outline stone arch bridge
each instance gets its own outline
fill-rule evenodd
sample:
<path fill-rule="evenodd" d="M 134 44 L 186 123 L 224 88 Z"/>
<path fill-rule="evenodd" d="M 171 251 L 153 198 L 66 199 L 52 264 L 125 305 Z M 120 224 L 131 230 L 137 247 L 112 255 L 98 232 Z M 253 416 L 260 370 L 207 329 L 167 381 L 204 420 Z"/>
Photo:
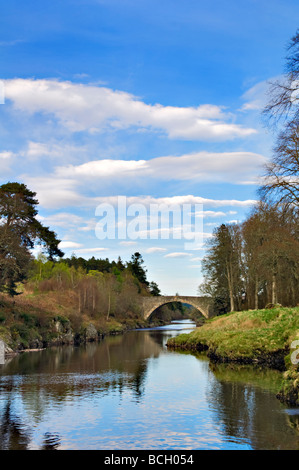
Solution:
<path fill-rule="evenodd" d="M 198 310 L 204 317 L 209 318 L 214 317 L 211 300 L 209 297 L 185 296 L 154 296 L 152 297 L 143 297 L 143 316 L 145 320 L 149 318 L 152 313 L 158 308 L 165 304 L 175 302 L 179 302 L 187 304 L 192 306 Z"/>

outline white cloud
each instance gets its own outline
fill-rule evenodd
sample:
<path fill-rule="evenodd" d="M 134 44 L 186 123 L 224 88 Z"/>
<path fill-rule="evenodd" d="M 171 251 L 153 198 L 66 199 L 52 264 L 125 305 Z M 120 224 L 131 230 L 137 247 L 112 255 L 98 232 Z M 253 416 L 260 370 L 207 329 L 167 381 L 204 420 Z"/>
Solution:
<path fill-rule="evenodd" d="M 42 206 L 46 208 L 54 208 L 56 209 L 70 207 L 87 207 L 94 208 L 98 205 L 104 203 L 110 204 L 117 207 L 120 196 L 91 196 L 81 194 L 78 188 L 83 179 L 78 177 L 77 179 L 67 178 L 60 178 L 54 175 L 35 177 L 27 175 L 23 175 L 21 179 L 27 184 L 29 188 L 37 193 L 37 198 Z M 246 199 L 248 200 L 226 199 L 212 199 L 191 195 L 183 195 L 167 197 L 154 197 L 149 195 L 145 196 L 130 196 L 126 198 L 127 207 L 132 204 L 141 204 L 148 208 L 150 204 L 165 204 L 169 206 L 176 205 L 190 204 L 192 205 L 201 204 L 205 207 L 218 208 L 228 206 L 239 208 L 249 207 L 255 204 L 256 200 Z M 97 220 L 92 219 L 86 222 L 85 228 L 81 227 L 80 230 L 85 231 L 94 229 Z M 85 189 L 88 185 L 85 180 Z"/>
<path fill-rule="evenodd" d="M 59 247 L 61 249 L 73 249 L 74 252 L 85 253 L 94 253 L 106 251 L 108 250 L 108 248 L 102 247 L 90 247 L 86 248 L 80 243 L 79 243 L 72 241 L 66 240 L 60 242 Z"/>
<path fill-rule="evenodd" d="M 79 248 L 83 245 L 81 244 L 76 242 L 70 241 L 63 241 L 59 243 L 59 248 L 61 249 L 78 248 Z"/>
<path fill-rule="evenodd" d="M 76 252 L 85 253 L 96 253 L 106 251 L 108 251 L 108 248 L 100 247 L 96 247 L 94 248 L 81 248 L 73 250 Z"/>
<path fill-rule="evenodd" d="M 198 152 L 177 157 L 175 156 L 161 157 L 153 159 L 148 162 L 152 175 L 159 179 L 172 180 L 195 180 L 199 182 L 204 181 L 223 181 L 238 184 L 245 182 L 255 183 L 256 177 L 266 160 L 264 156 L 250 152 L 224 152 L 220 153 L 204 152 Z"/>
<path fill-rule="evenodd" d="M 147 249 L 146 248 L 145 252 L 150 254 L 151 253 L 161 253 L 167 251 L 167 249 L 166 248 L 158 247 L 151 247 Z"/>
<path fill-rule="evenodd" d="M 206 218 L 213 217 L 222 217 L 226 215 L 226 213 L 222 211 L 202 210 L 204 211 L 201 211 L 195 212 L 195 217 L 202 217 Z"/>
<path fill-rule="evenodd" d="M 84 219 L 81 217 L 77 215 L 71 213 L 61 212 L 62 213 L 53 214 L 45 217 L 38 214 L 38 218 L 44 225 L 55 226 L 66 228 L 79 228 L 79 227 L 83 222 L 84 224 Z"/>
<path fill-rule="evenodd" d="M 28 146 L 27 150 L 22 154 L 30 158 L 38 158 L 42 156 L 49 156 L 54 153 L 53 152 L 53 148 L 52 150 L 50 149 L 48 144 L 30 141 L 28 142 Z"/>
<path fill-rule="evenodd" d="M 4 151 L 0 152 L 0 159 L 6 160 L 9 159 L 15 155 L 13 152 L 9 151 Z"/>
<path fill-rule="evenodd" d="M 189 195 L 181 195 L 179 196 L 162 197 L 146 196 L 131 196 L 126 198 L 127 205 L 134 204 L 142 204 L 147 207 L 151 204 L 165 204 L 170 206 L 173 205 L 178 205 L 189 204 L 193 205 L 198 204 L 202 204 L 208 207 L 222 207 L 226 206 L 239 207 L 249 207 L 253 205 L 258 201 L 254 200 L 219 199 L 214 199 L 204 198 L 199 196 Z M 107 203 L 117 207 L 119 196 L 108 196 L 106 197 L 99 197 L 94 199 L 98 204 L 103 203 Z"/>
<path fill-rule="evenodd" d="M 253 128 L 246 128 L 231 122 L 232 117 L 229 113 L 225 113 L 221 107 L 207 104 L 194 107 L 179 107 L 147 104 L 129 93 L 114 90 L 101 86 L 89 85 L 45 79 L 36 80 L 30 79 L 14 79 L 5 81 L 5 97 L 12 101 L 14 108 L 31 114 L 40 113 L 54 116 L 65 127 L 71 132 L 86 131 L 94 133 L 109 129 L 115 130 L 136 127 L 140 129 L 151 129 L 163 131 L 171 138 L 191 140 L 223 140 L 246 137 L 256 132 Z"/>
<path fill-rule="evenodd" d="M 11 171 L 12 158 L 16 155 L 13 152 L 9 151 L 4 151 L 4 150 L 0 152 L 0 171 L 2 174 L 2 175 Z M 1 101 L 0 104 L 1 106 Z"/>
<path fill-rule="evenodd" d="M 57 179 L 52 175 L 47 177 L 43 177 L 23 176 L 22 178 L 31 190 L 37 192 L 37 197 L 41 205 L 46 208 L 59 208 L 71 206 L 81 206 L 86 203 L 88 199 L 75 190 L 79 182 L 69 179 Z"/>
<path fill-rule="evenodd" d="M 164 258 L 183 258 L 187 257 L 192 256 L 190 253 L 184 252 L 171 252 L 173 253 L 169 253 L 165 255 L 164 254 Z"/>
<path fill-rule="evenodd" d="M 225 217 L 226 215 L 230 215 L 237 214 L 237 211 L 229 211 L 225 212 L 221 211 L 203 210 L 202 211 L 196 212 L 195 213 L 195 217 L 213 218 L 216 217 Z M 206 225 L 209 225 L 209 223 L 206 223 Z"/>
<path fill-rule="evenodd" d="M 230 220 L 226 223 L 233 224 L 237 224 L 240 222 L 238 220 L 234 219 L 235 220 Z"/>
<path fill-rule="evenodd" d="M 97 220 L 95 219 L 90 219 L 86 221 L 84 221 L 85 225 L 83 226 L 78 227 L 78 230 L 83 232 L 87 232 L 90 231 L 95 230 L 96 224 L 97 224 Z"/>
<path fill-rule="evenodd" d="M 240 110 L 245 111 L 261 111 L 266 105 L 269 99 L 269 95 L 268 95 L 270 87 L 270 82 L 274 83 L 282 77 L 277 76 L 271 79 L 263 81 L 257 83 L 245 92 L 242 97 L 245 102 Z"/>
<path fill-rule="evenodd" d="M 209 223 L 205 223 L 205 226 L 212 226 L 210 227 L 215 226 L 219 225 L 219 222 L 211 222 Z"/>
<path fill-rule="evenodd" d="M 228 182 L 236 184 L 257 184 L 257 174 L 260 172 L 267 159 L 262 155 L 250 152 L 225 152 L 219 153 L 201 152 L 177 156 L 170 156 L 154 158 L 149 160 L 117 160 L 107 159 L 91 161 L 78 166 L 72 165 L 56 167 L 55 172 L 56 177 L 61 178 L 65 178 L 104 179 L 111 178 L 111 184 L 115 182 L 115 179 L 122 179 L 128 184 L 132 184 L 132 179 L 143 177 L 166 181 L 175 180 L 195 180 L 198 182 L 207 181 L 216 182 L 214 181 Z"/>
<path fill-rule="evenodd" d="M 147 162 L 143 160 L 135 161 L 118 160 L 114 160 L 104 159 L 105 160 L 91 161 L 78 166 L 70 165 L 66 167 L 56 167 L 56 173 L 58 177 L 79 177 L 98 178 L 117 177 L 121 177 L 127 174 L 129 175 L 130 173 L 134 176 L 140 169 L 147 170 Z"/>

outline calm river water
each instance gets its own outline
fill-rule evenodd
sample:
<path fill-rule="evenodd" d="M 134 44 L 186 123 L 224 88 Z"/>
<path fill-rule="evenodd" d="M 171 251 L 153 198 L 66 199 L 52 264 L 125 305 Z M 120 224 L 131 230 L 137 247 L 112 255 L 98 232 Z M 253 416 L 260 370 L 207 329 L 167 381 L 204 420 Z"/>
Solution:
<path fill-rule="evenodd" d="M 299 410 L 289 409 L 281 404 L 274 396 L 282 375 L 275 371 L 264 371 L 250 367 L 213 366 L 205 356 L 168 351 L 165 345 L 169 337 L 194 327 L 193 323 L 187 320 L 155 329 L 132 331 L 119 336 L 108 337 L 98 344 L 92 343 L 84 346 L 53 348 L 38 352 L 26 352 L 0 365 L 0 449 L 75 449 L 162 450 L 231 449 L 299 449 Z"/>

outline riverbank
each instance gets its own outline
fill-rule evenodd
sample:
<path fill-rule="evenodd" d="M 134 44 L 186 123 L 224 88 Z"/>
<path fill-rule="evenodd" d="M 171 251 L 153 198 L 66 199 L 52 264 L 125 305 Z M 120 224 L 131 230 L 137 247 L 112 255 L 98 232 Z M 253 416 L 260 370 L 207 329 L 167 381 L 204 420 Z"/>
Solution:
<path fill-rule="evenodd" d="M 182 334 L 169 340 L 166 347 L 197 351 L 206 351 L 209 358 L 216 362 L 226 362 L 246 364 L 258 364 L 262 366 L 274 368 L 284 371 L 284 379 L 281 391 L 278 395 L 279 399 L 293 406 L 299 406 L 299 367 L 291 361 L 292 350 L 291 345 L 293 341 L 299 340 L 299 307 L 291 308 L 284 308 L 280 307 L 261 310 L 235 312 L 211 319 L 201 327 L 188 334 Z"/>
<path fill-rule="evenodd" d="M 116 309 L 109 316 L 102 311 L 96 311 L 91 315 L 87 310 L 79 312 L 76 294 L 72 289 L 67 290 L 44 292 L 24 292 L 20 295 L 13 298 L 3 294 L 0 297 L 0 340 L 4 341 L 6 354 L 13 354 L 23 351 L 38 350 L 53 346 L 79 344 L 94 341 L 100 341 L 104 336 L 121 334 L 128 330 L 145 328 L 163 325 L 171 320 L 180 318 L 181 312 L 168 309 L 165 305 L 160 312 L 154 319 L 148 320 L 143 319 L 137 307 L 133 310 L 120 311 Z"/>
<path fill-rule="evenodd" d="M 107 335 L 113 335 L 120 334 L 127 330 L 147 327 L 148 323 L 139 316 L 133 313 L 124 318 L 117 319 L 113 317 L 107 318 L 102 315 L 91 316 L 85 313 L 78 314 L 69 293 L 61 293 L 57 301 L 57 294 L 38 295 L 33 297 L 23 295 L 14 299 L 2 295 L 0 299 L 0 339 L 4 341 L 6 354 L 11 354 L 27 350 L 39 350 L 47 347 L 83 343 L 91 341 L 97 341 Z"/>

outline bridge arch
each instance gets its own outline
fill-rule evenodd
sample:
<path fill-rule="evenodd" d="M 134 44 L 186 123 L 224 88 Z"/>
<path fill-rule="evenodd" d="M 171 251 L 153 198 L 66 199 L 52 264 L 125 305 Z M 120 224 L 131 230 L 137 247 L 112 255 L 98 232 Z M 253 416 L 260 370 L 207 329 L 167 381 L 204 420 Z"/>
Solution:
<path fill-rule="evenodd" d="M 143 306 L 143 313 L 144 319 L 148 319 L 153 313 L 156 309 L 168 303 L 179 302 L 187 304 L 192 306 L 198 310 L 203 316 L 210 319 L 213 315 L 211 308 L 211 299 L 207 297 L 179 296 L 158 296 L 156 297 L 144 297 Z"/>

